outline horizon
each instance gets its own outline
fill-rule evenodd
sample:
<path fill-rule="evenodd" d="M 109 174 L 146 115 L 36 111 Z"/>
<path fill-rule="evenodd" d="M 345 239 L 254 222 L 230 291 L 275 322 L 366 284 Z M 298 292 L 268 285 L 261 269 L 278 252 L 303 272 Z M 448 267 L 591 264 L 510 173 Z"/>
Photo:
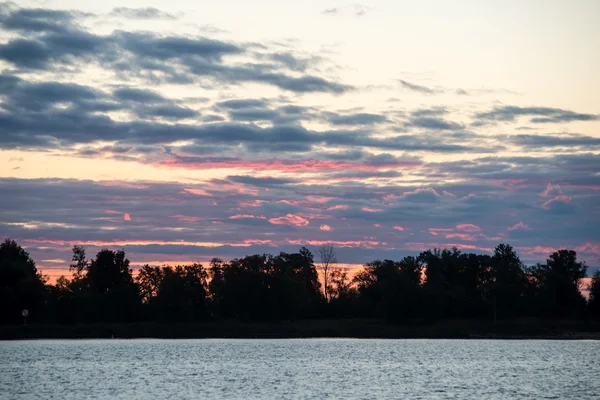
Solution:
<path fill-rule="evenodd" d="M 107 1 L 94 5 L 64 1 L 0 3 L 0 179 L 1 239 L 12 238 L 25 248 L 43 272 L 68 276 L 72 245 L 83 244 L 91 256 L 103 248 L 124 249 L 135 265 L 181 263 L 193 260 L 204 263 L 215 256 L 227 260 L 251 254 L 293 252 L 304 245 L 312 251 L 322 243 L 335 246 L 340 264 L 360 266 L 376 259 L 397 259 L 437 247 L 489 255 L 498 243 L 511 243 L 526 265 L 542 262 L 557 249 L 573 249 L 590 268 L 589 274 L 600 267 L 600 81 L 593 66 L 600 64 L 600 28 L 595 17 L 600 14 L 600 3 L 591 0 L 487 3 L 432 0 L 418 3 L 375 1 L 363 4 L 328 1 L 311 4 L 223 2 L 203 7 L 190 1 Z"/>

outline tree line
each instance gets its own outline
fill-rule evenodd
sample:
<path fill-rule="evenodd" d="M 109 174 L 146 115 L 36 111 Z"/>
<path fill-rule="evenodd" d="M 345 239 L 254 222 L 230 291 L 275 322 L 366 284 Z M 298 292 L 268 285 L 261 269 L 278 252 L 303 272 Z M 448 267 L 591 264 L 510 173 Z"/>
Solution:
<path fill-rule="evenodd" d="M 532 317 L 570 319 L 600 319 L 600 271 L 593 274 L 587 301 L 579 289 L 587 271 L 586 263 L 578 262 L 575 250 L 560 250 L 549 255 L 546 263 L 526 267 L 509 244 L 499 244 L 492 255 L 464 253 L 456 249 L 434 249 L 398 260 L 374 260 L 352 276 L 347 270 L 338 267 L 334 248 L 327 245 L 318 249 L 315 256 L 304 246 L 296 253 L 251 255 L 226 262 L 215 258 L 206 267 L 198 263 L 173 267 L 144 265 L 135 276 L 124 250 L 103 249 L 89 260 L 83 246 L 74 246 L 70 278 L 60 277 L 55 284 L 49 284 L 27 252 L 13 240 L 7 239 L 0 245 L 0 324 L 23 324 L 22 310 L 28 310 L 28 322 L 70 324 L 83 323 L 153 321 L 166 323 L 197 322 L 213 320 L 276 321 L 328 318 L 377 318 L 393 323 L 432 322 L 444 318 L 500 320 Z"/>

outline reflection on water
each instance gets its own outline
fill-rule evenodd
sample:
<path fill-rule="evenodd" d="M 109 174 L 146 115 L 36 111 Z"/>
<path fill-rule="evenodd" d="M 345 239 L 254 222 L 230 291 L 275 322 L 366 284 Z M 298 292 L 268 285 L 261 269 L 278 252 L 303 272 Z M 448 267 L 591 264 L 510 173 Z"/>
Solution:
<path fill-rule="evenodd" d="M 48 399 L 69 399 L 95 398 L 106 399 L 223 398 L 463 398 L 475 399 L 556 398 L 591 399 L 600 397 L 600 341 L 388 340 L 322 339 L 276 340 L 142 340 L 57 340 L 0 342 L 0 398 Z"/>

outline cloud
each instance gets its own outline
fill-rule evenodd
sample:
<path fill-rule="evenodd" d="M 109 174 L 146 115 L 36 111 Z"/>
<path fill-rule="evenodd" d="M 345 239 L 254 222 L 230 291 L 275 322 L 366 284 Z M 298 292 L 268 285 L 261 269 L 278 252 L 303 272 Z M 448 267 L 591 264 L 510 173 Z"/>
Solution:
<path fill-rule="evenodd" d="M 52 33 L 63 33 L 74 28 L 74 19 L 78 15 L 68 11 L 43 9 L 21 9 L 11 10 L 8 8 L 0 9 L 0 24 L 4 30 L 27 32 L 42 33 L 54 32 Z"/>
<path fill-rule="evenodd" d="M 524 230 L 527 231 L 532 229 L 526 224 L 524 224 L 521 220 L 520 222 L 510 227 L 508 227 L 508 231 L 520 230 Z"/>
<path fill-rule="evenodd" d="M 539 196 L 544 197 L 552 197 L 564 194 L 561 188 L 558 184 L 555 185 L 551 183 L 548 183 L 544 191 L 540 193 L 539 192 Z"/>
<path fill-rule="evenodd" d="M 459 123 L 447 121 L 441 118 L 433 117 L 417 117 L 410 120 L 408 124 L 410 126 L 427 129 L 434 130 L 459 130 L 465 127 Z"/>
<path fill-rule="evenodd" d="M 131 19 L 136 19 L 140 20 L 147 19 L 152 19 L 154 20 L 159 19 L 168 20 L 177 19 L 174 15 L 167 13 L 152 7 L 138 8 L 119 7 L 115 8 L 111 11 L 111 15 Z"/>
<path fill-rule="evenodd" d="M 411 91 L 412 91 L 424 94 L 433 94 L 438 93 L 440 92 L 436 89 L 431 88 L 424 86 L 411 83 L 405 80 L 398 80 L 402 87 Z"/>
<path fill-rule="evenodd" d="M 529 149 L 552 148 L 567 148 L 580 147 L 589 150 L 593 148 L 600 148 L 600 138 L 589 136 L 573 134 L 563 134 L 559 135 L 512 135 L 507 138 L 509 142 Z"/>
<path fill-rule="evenodd" d="M 286 225 L 301 226 L 305 226 L 309 225 L 309 221 L 299 216 L 291 214 L 286 215 L 281 217 L 268 219 L 270 223 L 276 225 Z"/>
<path fill-rule="evenodd" d="M 456 224 L 456 229 L 465 232 L 480 232 L 481 230 L 481 228 L 479 226 L 471 224 L 458 224 L 457 226 Z"/>
<path fill-rule="evenodd" d="M 568 213 L 573 211 L 575 206 L 571 204 L 572 198 L 571 196 L 559 195 L 543 203 L 541 207 L 546 210 L 561 213 Z"/>
<path fill-rule="evenodd" d="M 518 118 L 524 116 L 534 117 L 530 119 L 530 123 L 561 123 L 577 121 L 594 121 L 599 119 L 598 115 L 582 113 L 578 113 L 573 111 L 558 108 L 540 107 L 499 106 L 490 111 L 476 114 L 476 118 L 480 119 L 483 122 L 513 122 Z"/>
<path fill-rule="evenodd" d="M 322 10 L 322 14 L 331 16 L 352 15 L 358 17 L 364 16 L 371 11 L 371 8 L 365 5 L 361 4 L 353 4 L 349 5 Z"/>
<path fill-rule="evenodd" d="M 382 123 L 387 121 L 386 117 L 382 115 L 369 113 L 358 113 L 354 114 L 342 115 L 335 113 L 329 113 L 325 116 L 331 124 L 336 125 L 351 125 L 349 126 L 372 125 Z"/>
<path fill-rule="evenodd" d="M 318 76 L 309 74 L 297 75 L 298 65 L 291 65 L 289 56 L 275 60 L 276 64 L 253 62 L 225 62 L 226 57 L 245 54 L 250 57 L 255 53 L 249 51 L 253 44 L 237 43 L 201 37 L 163 36 L 147 32 L 116 31 L 108 35 L 95 35 L 76 23 L 78 15 L 64 11 L 19 9 L 2 14 L 1 24 L 5 27 L 22 33 L 22 37 L 17 37 L 0 45 L 0 59 L 10 63 L 19 68 L 42 70 L 56 70 L 68 67 L 75 67 L 84 63 L 101 65 L 104 69 L 113 70 L 117 76 L 142 79 L 155 83 L 187 84 L 197 81 L 208 80 L 223 84 L 260 83 L 276 87 L 282 90 L 299 93 L 323 92 L 340 94 L 353 89 L 353 87 Z M 165 16 L 154 9 L 137 9 L 119 8 L 119 13 L 131 16 Z M 319 58 L 311 57 L 315 63 Z"/>

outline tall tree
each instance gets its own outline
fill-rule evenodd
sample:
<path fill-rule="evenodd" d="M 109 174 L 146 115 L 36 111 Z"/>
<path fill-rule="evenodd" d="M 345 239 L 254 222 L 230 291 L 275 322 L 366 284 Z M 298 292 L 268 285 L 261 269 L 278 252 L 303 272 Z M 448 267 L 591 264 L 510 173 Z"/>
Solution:
<path fill-rule="evenodd" d="M 552 253 L 545 264 L 539 264 L 531 268 L 530 272 L 537 286 L 538 295 L 545 313 L 550 316 L 571 317 L 576 317 L 582 315 L 586 303 L 580 291 L 582 279 L 586 276 L 587 266 L 583 263 L 577 261 L 577 255 L 575 251 L 571 250 L 561 250 Z"/>
<path fill-rule="evenodd" d="M 31 319 L 39 318 L 36 314 L 42 307 L 45 291 L 45 281 L 41 274 L 37 270 L 35 263 L 24 249 L 13 240 L 7 239 L 0 244 L 0 323 L 16 323 L 22 321 L 21 312 L 24 308 L 29 311 Z"/>
<path fill-rule="evenodd" d="M 323 274 L 324 287 L 324 291 L 325 301 L 329 302 L 331 297 L 330 282 L 330 270 L 337 262 L 337 258 L 336 253 L 334 247 L 330 244 L 324 244 L 317 249 L 317 253 L 319 257 L 321 270 Z"/>
<path fill-rule="evenodd" d="M 591 281 L 589 285 L 589 302 L 588 302 L 590 313 L 592 317 L 600 319 L 600 269 L 593 274 Z"/>
<path fill-rule="evenodd" d="M 522 262 L 514 250 L 513 247 L 507 244 L 499 244 L 495 249 L 492 257 L 491 272 L 490 292 L 495 311 L 502 317 L 515 316 L 522 315 L 524 307 L 524 298 L 527 286 L 527 280 Z"/>

